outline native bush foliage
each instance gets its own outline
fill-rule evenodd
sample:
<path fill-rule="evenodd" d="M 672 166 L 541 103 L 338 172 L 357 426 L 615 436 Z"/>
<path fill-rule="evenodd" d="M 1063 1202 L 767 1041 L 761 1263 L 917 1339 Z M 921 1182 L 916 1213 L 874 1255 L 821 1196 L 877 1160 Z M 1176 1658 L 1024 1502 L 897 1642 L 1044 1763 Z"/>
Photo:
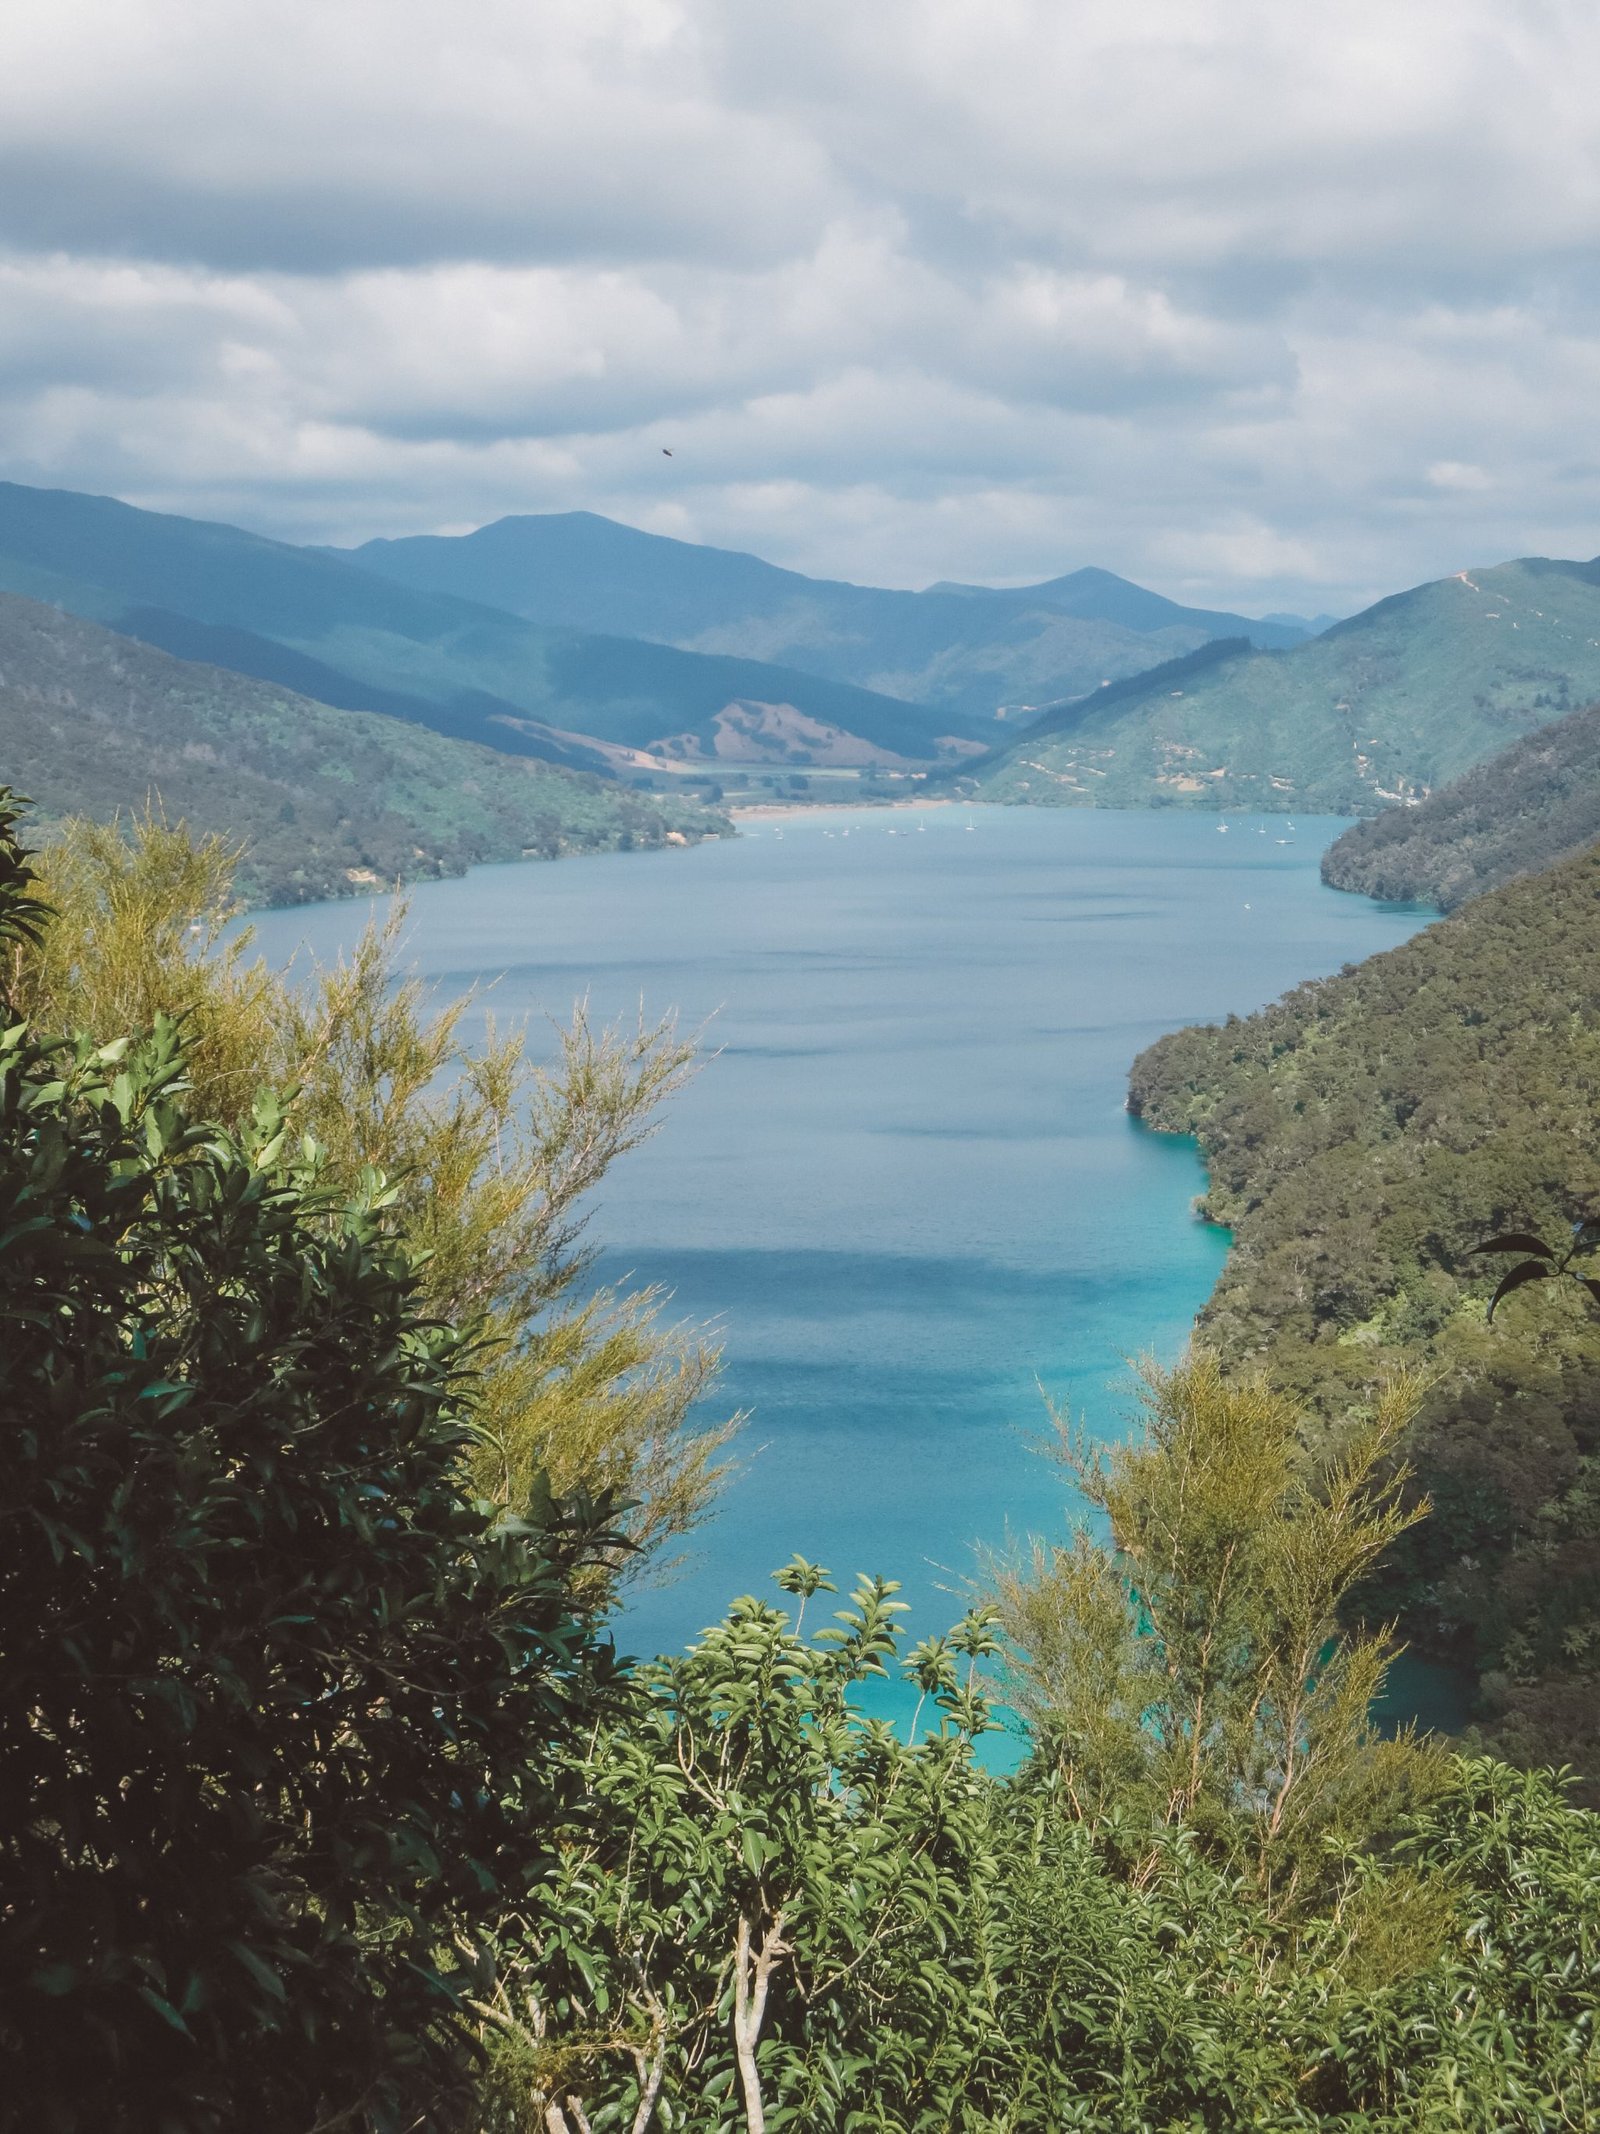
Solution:
<path fill-rule="evenodd" d="M 47 1040 L 11 1020 L 0 1038 L 0 1460 L 0 1785 L 6 1801 L 0 2031 L 29 2126 L 302 2128 L 338 2110 L 394 2126 L 460 2068 L 462 1990 L 483 1970 L 485 1931 L 537 1867 L 561 1782 L 555 1751 L 606 1685 L 612 1662 L 573 1601 L 579 1564 L 613 1538 L 582 1509 L 512 1520 L 469 1493 L 473 1365 L 468 1341 L 421 1309 L 413 1255 L 393 1231 L 394 1195 L 374 1172 L 350 1199 L 327 1188 L 315 1144 L 292 1137 L 270 1095 L 237 1134 L 192 1113 L 183 1032 L 163 1017 L 146 1038 Z M 39 931 L 40 915 L 17 904 L 26 869 L 12 846 L 5 898 L 13 943 Z"/>
<path fill-rule="evenodd" d="M 640 1673 L 635 1703 L 595 1737 L 584 1764 L 588 1808 L 564 1829 L 562 1865 L 506 1929 L 496 1993 L 482 2006 L 490 2065 L 471 2126 L 477 2134 L 779 2134 L 974 2134 L 1340 2128 L 1352 2134 L 1589 2128 L 1600 2105 L 1600 1822 L 1568 1805 L 1552 1782 L 1483 1760 L 1442 1762 L 1427 1799 L 1384 1806 L 1382 1838 L 1353 1813 L 1328 1837 L 1317 1889 L 1290 1912 L 1269 1902 L 1256 1875 L 1187 1825 L 1153 1822 L 1139 1792 L 1084 1817 L 1061 1770 L 1037 1757 L 1010 1781 L 985 1774 L 972 1751 L 990 1713 L 966 1668 L 994 1639 L 982 1613 L 901 1663 L 929 1693 L 939 1724 L 915 1746 L 845 1701 L 859 1670 L 894 1663 L 891 1588 L 866 1580 L 820 1637 L 748 1598 L 681 1660 Z M 778 1580 L 794 1595 L 819 1574 L 794 1564 Z"/>
<path fill-rule="evenodd" d="M 1145 1369 L 1142 1432 L 1104 1450 L 1061 1428 L 1060 1451 L 1083 1497 L 1109 1530 L 1110 1547 L 1081 1525 L 1064 1547 L 1036 1543 L 1026 1559 L 994 1566 L 995 1595 L 1014 1650 L 1008 1693 L 1077 1814 L 1089 1820 L 1132 1807 L 1151 1825 L 1184 1825 L 1254 1875 L 1276 1909 L 1292 1905 L 1332 1837 L 1351 1828 L 1365 1835 L 1433 1778 L 1432 1759 L 1413 1740 L 1383 1741 L 1368 1720 L 1396 1647 L 1388 1634 L 1341 1635 L 1340 1604 L 1396 1539 L 1426 1515 L 1427 1505 L 1400 1503 L 1408 1473 L 1395 1457 L 1417 1409 L 1420 1386 L 1398 1380 L 1320 1463 L 1306 1453 L 1303 1416 L 1257 1378 L 1225 1379 L 1215 1358 L 1201 1353 L 1170 1372 Z"/>
<path fill-rule="evenodd" d="M 1144 1431 L 1095 1465 L 1073 1458 L 1111 1526 L 997 1576 L 997 1601 L 904 1656 L 892 1585 L 862 1580 L 846 1606 L 806 1633 L 806 1612 L 832 1581 L 798 1558 L 775 1576 L 797 1613 L 745 1598 L 684 1657 L 636 1672 L 628 1705 L 590 1743 L 557 1870 L 505 1930 L 496 1994 L 482 2006 L 491 2067 L 476 2126 L 492 2134 L 691 2130 L 696 2134 L 909 2134 L 1336 2127 L 1373 2134 L 1416 2128 L 1584 2128 L 1599 2105 L 1600 1822 L 1568 1806 L 1552 1782 L 1375 1736 L 1366 1717 L 1387 1649 L 1337 1628 L 1339 1594 L 1410 1517 L 1387 1459 L 1416 1402 L 1406 1384 L 1320 1468 L 1298 1446 L 1295 1411 L 1262 1388 L 1230 1386 L 1204 1357 L 1148 1380 Z M 996 1720 L 981 1674 L 1011 1632 L 1007 1693 L 1030 1717 L 1032 1752 L 1014 1778 L 991 1777 L 973 1752 Z M 860 1712 L 861 1683 L 896 1664 L 922 1701 L 900 1730 Z"/>
<path fill-rule="evenodd" d="M 15 958 L 16 1001 L 37 1026 L 108 1037 L 149 1027 L 159 1014 L 183 1017 L 194 1102 L 204 1115 L 239 1129 L 263 1084 L 283 1091 L 289 1127 L 318 1141 L 326 1179 L 350 1192 L 369 1167 L 389 1178 L 396 1220 L 415 1248 L 421 1299 L 444 1319 L 477 1326 L 479 1380 L 477 1486 L 513 1508 L 546 1479 L 559 1492 L 610 1489 L 634 1501 L 626 1523 L 633 1549 L 618 1564 L 637 1567 L 699 1523 L 716 1493 L 734 1426 L 690 1419 L 715 1376 L 716 1348 L 698 1333 L 667 1323 L 660 1294 L 595 1292 L 583 1238 L 585 1206 L 611 1164 L 650 1134 L 658 1107 L 692 1071 L 693 1047 L 667 1022 L 596 1031 L 580 1006 L 547 1067 L 531 1058 L 525 1031 L 474 1027 L 479 1004 L 470 997 L 437 1007 L 420 984 L 397 974 L 405 911 L 369 928 L 347 960 L 303 974 L 275 972 L 253 954 L 230 895 L 237 850 L 148 816 L 129 828 L 69 822 L 38 860 L 42 889 L 59 919 Z"/>
<path fill-rule="evenodd" d="M 490 2026 L 502 2126 L 629 2124 L 786 2127 L 840 2125 L 859 2100 L 885 2084 L 901 2085 L 929 2113 L 973 2075 L 991 2018 L 971 1997 L 979 1979 L 959 1948 L 960 1925 L 989 1869 L 985 1782 L 972 1765 L 971 1744 L 992 1723 L 974 1668 L 997 1644 L 987 1612 L 971 1613 L 949 1638 L 921 1644 L 902 1665 L 939 1721 L 933 1736 L 909 1748 L 888 1724 L 856 1716 L 851 1693 L 897 1661 L 895 1584 L 868 1579 L 818 1633 L 801 1636 L 806 1599 L 833 1586 L 821 1570 L 798 1559 L 776 1577 L 801 1603 L 801 1619 L 748 1598 L 682 1658 L 638 1671 L 633 1702 L 594 1744 L 587 1767 L 593 1810 L 570 1830 L 562 1871 L 516 1925 Z"/>
<path fill-rule="evenodd" d="M 1488 1325 L 1485 1313 L 1504 1267 L 1475 1249 L 1495 1232 L 1558 1238 L 1600 1211 L 1594 1116 L 1600 1085 L 1600 850 L 1488 893 L 1398 949 L 1294 992 L 1258 1015 L 1164 1038 L 1133 1065 L 1129 1103 L 1154 1126 L 1197 1134 L 1210 1171 L 1204 1211 L 1233 1228 L 1234 1246 L 1199 1329 L 1230 1369 L 1251 1362 L 1316 1416 L 1334 1418 L 1363 1403 L 1388 1371 L 1418 1365 L 1431 1377 L 1408 1453 L 1434 1515 L 1400 1540 L 1362 1604 L 1374 1622 L 1395 1618 L 1415 1646 L 1476 1676 L 1486 1738 L 1520 1760 L 1573 1763 L 1600 1780 L 1600 1319 L 1581 1284 L 1566 1279 L 1507 1294 Z"/>

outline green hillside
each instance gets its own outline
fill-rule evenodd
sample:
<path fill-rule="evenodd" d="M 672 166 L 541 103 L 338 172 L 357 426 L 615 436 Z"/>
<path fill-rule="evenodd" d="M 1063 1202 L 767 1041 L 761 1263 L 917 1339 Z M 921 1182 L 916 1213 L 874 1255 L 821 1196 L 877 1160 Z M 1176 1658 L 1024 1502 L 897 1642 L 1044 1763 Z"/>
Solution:
<path fill-rule="evenodd" d="M 1600 837 L 1600 705 L 1594 705 L 1538 730 L 1434 793 L 1414 808 L 1392 810 L 1351 827 L 1325 853 L 1321 872 L 1329 885 L 1386 900 L 1429 902 L 1448 912 L 1470 897 L 1577 852 Z"/>
<path fill-rule="evenodd" d="M 1300 643 L 1310 628 L 1291 619 L 1260 621 L 1183 606 L 1100 569 L 1085 569 L 1036 586 L 1007 590 L 945 583 L 919 593 L 809 578 L 745 554 L 674 540 L 579 512 L 509 517 L 464 536 L 377 540 L 349 553 L 352 560 L 400 585 L 488 603 L 542 625 L 623 634 L 702 652 L 760 659 L 987 721 L 999 707 L 1040 704 L 1136 673 L 1218 636 L 1244 636 L 1265 647 Z"/>
<path fill-rule="evenodd" d="M 1530 1230 L 1558 1239 L 1573 1220 L 1600 1214 L 1600 1151 L 1593 1131 L 1600 1078 L 1600 847 L 1539 875 L 1490 892 L 1396 950 L 1295 992 L 1251 1018 L 1175 1033 L 1141 1055 L 1131 1072 L 1129 1108 L 1154 1127 L 1197 1135 L 1211 1175 L 1203 1212 L 1233 1229 L 1234 1247 L 1199 1329 L 1233 1363 L 1261 1361 L 1277 1381 L 1331 1417 L 1397 1364 L 1421 1362 L 1443 1374 L 1426 1402 L 1413 1455 L 1435 1512 L 1403 1545 L 1370 1606 L 1392 1614 L 1423 1653 L 1463 1666 L 1479 1686 L 1481 1719 L 1500 1748 L 1525 1761 L 1573 1762 L 1600 1779 L 1600 1314 L 1574 1285 L 1540 1284 L 1508 1299 L 1488 1328 L 1484 1309 L 1498 1265 L 1470 1249 L 1496 1230 Z"/>
<path fill-rule="evenodd" d="M 139 510 L 115 500 L 0 483 L 0 585 L 158 644 L 177 656 L 220 661 L 269 680 L 282 680 L 284 651 L 315 664 L 317 686 L 349 709 L 384 709 L 509 753 L 572 760 L 574 734 L 634 749 L 686 734 L 714 747 L 717 716 L 733 702 L 789 706 L 820 726 L 850 733 L 907 760 L 933 762 L 952 715 L 768 664 L 535 626 L 522 618 L 462 600 L 403 587 L 322 551 L 295 548 L 221 525 Z"/>
<path fill-rule="evenodd" d="M 1600 565 L 1527 559 L 1431 583 L 1394 596 L 1285 653 L 1236 650 L 1187 674 L 1146 676 L 1145 687 L 1058 708 L 974 773 L 983 798 L 1053 805 L 1161 804 L 1365 813 L 1438 787 L 1525 734 L 1600 695 Z"/>
<path fill-rule="evenodd" d="M 33 798 L 45 820 L 82 813 L 103 821 L 152 799 L 194 828 L 248 841 L 240 888 L 253 903 L 294 902 L 459 871 L 477 862 L 688 841 L 727 831 L 726 821 L 688 802 L 657 803 L 600 780 L 531 760 L 511 759 L 380 714 L 339 710 L 215 667 L 185 662 L 29 599 L 0 593 L 0 777 Z"/>

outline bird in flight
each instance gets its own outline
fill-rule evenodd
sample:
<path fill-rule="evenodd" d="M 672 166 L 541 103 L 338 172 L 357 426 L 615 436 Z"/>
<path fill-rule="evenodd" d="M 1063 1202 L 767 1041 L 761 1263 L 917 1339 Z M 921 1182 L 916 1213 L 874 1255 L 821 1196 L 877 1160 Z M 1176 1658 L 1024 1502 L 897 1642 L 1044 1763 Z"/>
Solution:
<path fill-rule="evenodd" d="M 674 456 L 670 448 L 662 448 L 663 456 Z"/>

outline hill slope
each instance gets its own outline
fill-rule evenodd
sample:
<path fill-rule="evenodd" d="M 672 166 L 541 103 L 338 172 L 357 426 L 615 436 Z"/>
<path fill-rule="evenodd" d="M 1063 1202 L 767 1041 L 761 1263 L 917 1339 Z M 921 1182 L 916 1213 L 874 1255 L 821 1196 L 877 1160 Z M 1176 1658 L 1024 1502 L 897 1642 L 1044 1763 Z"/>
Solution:
<path fill-rule="evenodd" d="M 533 761 L 514 760 L 382 715 L 338 710 L 221 669 L 184 662 L 32 600 L 0 593 L 0 778 L 33 798 L 43 819 L 81 813 L 103 820 L 153 799 L 197 830 L 248 840 L 240 890 L 253 902 L 294 902 L 461 870 L 475 862 L 688 841 L 727 829 L 725 821 L 689 803 L 656 804 L 606 782 Z"/>
<path fill-rule="evenodd" d="M 1600 1780 L 1600 1313 L 1571 1285 L 1537 1285 L 1508 1300 L 1488 1329 L 1484 1303 L 1502 1267 L 1470 1250 L 1497 1229 L 1531 1229 L 1555 1239 L 1577 1217 L 1600 1213 L 1600 1157 L 1593 1130 L 1600 1066 L 1600 848 L 1481 897 L 1402 947 L 1293 993 L 1253 1017 L 1168 1036 L 1134 1063 L 1129 1108 L 1156 1128 L 1197 1135 L 1211 1175 L 1204 1211 L 1234 1230 L 1233 1250 L 1199 1327 L 1230 1361 L 1257 1360 L 1330 1419 L 1361 1400 L 1386 1368 L 1419 1361 L 1443 1374 L 1424 1407 L 1413 1455 L 1435 1515 L 1407 1539 L 1371 1601 L 1425 1651 L 1470 1669 L 1498 1745 L 1525 1761 L 1575 1761 Z"/>
<path fill-rule="evenodd" d="M 509 517 L 464 536 L 378 540 L 349 552 L 351 559 L 398 584 L 493 604 L 542 625 L 626 634 L 698 651 L 758 658 L 987 721 L 999 706 L 1047 702 L 1145 669 L 1216 636 L 1246 636 L 1263 645 L 1287 646 L 1303 639 L 1306 627 L 1186 608 L 1104 571 L 1086 569 L 1035 587 L 1006 590 L 943 584 L 917 593 L 812 579 L 747 555 L 661 537 L 581 512 Z"/>
<path fill-rule="evenodd" d="M 906 760 L 933 762 L 950 719 L 895 699 L 766 664 L 542 628 L 490 607 L 407 588 L 323 552 L 266 540 L 231 527 L 135 509 L 112 499 L 0 483 L 0 587 L 53 603 L 186 657 L 203 656 L 275 680 L 284 649 L 315 666 L 315 686 L 347 708 L 383 709 L 510 753 L 601 763 L 574 735 L 634 750 L 686 736 L 714 748 L 715 721 L 731 703 L 789 706 L 824 730 L 845 732 Z"/>
<path fill-rule="evenodd" d="M 1238 649 L 1187 677 L 1148 676 L 1144 690 L 1073 706 L 1058 728 L 1027 729 L 976 773 L 983 798 L 1061 805 L 1167 803 L 1364 813 L 1443 784 L 1515 739 L 1600 695 L 1600 564 L 1527 559 L 1421 586 L 1378 603 L 1303 645 L 1279 654 Z"/>
<path fill-rule="evenodd" d="M 1434 793 L 1414 809 L 1392 810 L 1351 827 L 1325 853 L 1321 873 L 1329 885 L 1386 900 L 1430 902 L 1446 911 L 1503 882 L 1550 865 L 1600 839 L 1600 705 L 1594 705 L 1538 730 Z"/>

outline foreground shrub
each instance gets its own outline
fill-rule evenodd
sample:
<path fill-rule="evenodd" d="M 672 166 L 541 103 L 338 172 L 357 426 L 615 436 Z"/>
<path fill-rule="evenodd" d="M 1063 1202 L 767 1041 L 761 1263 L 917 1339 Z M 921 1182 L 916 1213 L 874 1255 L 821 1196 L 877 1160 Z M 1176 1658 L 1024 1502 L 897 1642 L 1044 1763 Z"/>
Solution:
<path fill-rule="evenodd" d="M 461 1334 L 422 1315 L 413 1260 L 389 1226 L 390 1192 L 375 1174 L 345 1203 L 323 1189 L 314 1147 L 291 1143 L 270 1098 L 238 1134 L 191 1115 L 184 1034 L 164 1019 L 143 1039 L 43 1041 L 14 1020 L 0 1038 L 0 1590 L 0 2047 L 9 2122 L 37 2128 L 305 2130 L 342 2114 L 371 2127 L 407 2125 L 462 2077 L 463 1995 L 485 1977 L 484 1933 L 539 1871 L 561 1784 L 555 1755 L 605 1688 L 612 1662 L 572 1600 L 580 1563 L 609 1537 L 551 1505 L 510 1520 L 465 1488 L 473 1442 L 471 1354 Z M 7 806 L 0 806 L 0 929 L 8 951 L 41 927 Z"/>

